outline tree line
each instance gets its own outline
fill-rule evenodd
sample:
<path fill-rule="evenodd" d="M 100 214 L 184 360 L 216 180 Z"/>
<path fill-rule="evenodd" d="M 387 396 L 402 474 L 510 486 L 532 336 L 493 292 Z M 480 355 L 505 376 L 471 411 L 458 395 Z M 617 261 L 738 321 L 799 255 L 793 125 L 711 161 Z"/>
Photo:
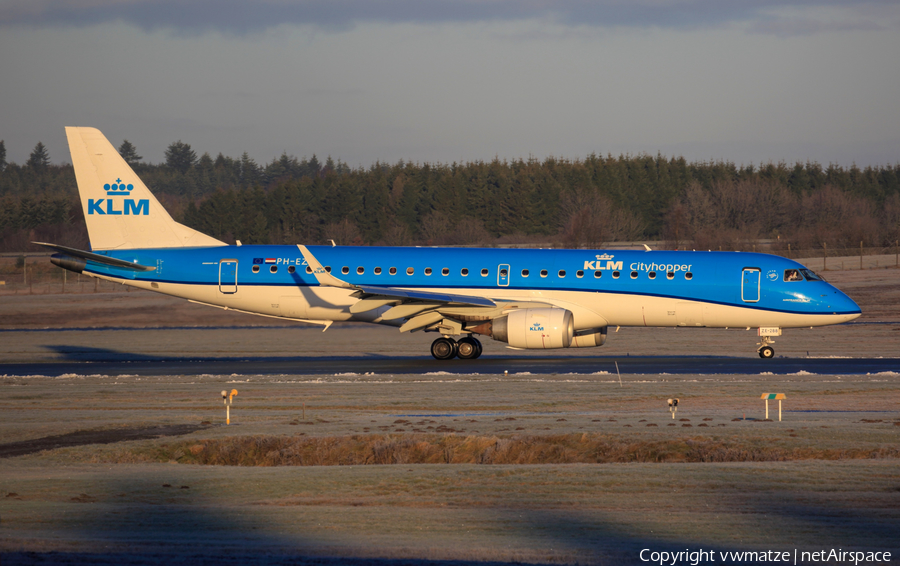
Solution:
<path fill-rule="evenodd" d="M 590 155 L 582 159 L 500 160 L 445 164 L 398 162 L 351 168 L 339 160 L 291 157 L 285 153 L 260 166 L 245 153 L 239 158 L 198 154 L 180 139 L 167 147 L 164 164 L 147 164 L 127 139 L 118 150 L 177 220 L 229 243 L 324 243 L 331 239 L 342 245 L 494 245 L 534 243 L 597 247 L 607 242 L 641 239 L 663 240 L 668 247 L 706 249 L 748 249 L 747 243 L 764 238 L 795 247 L 886 246 L 900 237 L 900 165 L 859 168 L 815 163 L 740 165 L 725 161 L 695 162 L 655 155 Z M 53 165 L 44 145 L 38 142 L 25 164 L 7 163 L 5 145 L 0 140 L 0 250 L 19 251 L 33 239 L 50 239 L 66 245 L 86 247 L 87 239 L 71 165 Z"/>

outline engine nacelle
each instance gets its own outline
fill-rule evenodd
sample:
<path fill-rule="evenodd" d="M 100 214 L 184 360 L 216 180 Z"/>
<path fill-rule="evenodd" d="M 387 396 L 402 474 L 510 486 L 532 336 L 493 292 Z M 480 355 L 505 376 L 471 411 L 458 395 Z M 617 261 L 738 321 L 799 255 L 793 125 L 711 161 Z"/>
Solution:
<path fill-rule="evenodd" d="M 526 349 L 547 349 L 566 348 L 571 345 L 574 334 L 574 328 L 573 315 L 568 309 L 544 308 L 542 309 L 524 309 L 512 312 L 506 316 L 495 319 L 491 323 L 490 336 L 495 340 L 506 342 L 512 347 Z"/>
<path fill-rule="evenodd" d="M 574 348 L 593 347 L 598 347 L 603 345 L 607 338 L 607 327 L 585 330 L 576 332 L 574 336 L 570 347 Z"/>

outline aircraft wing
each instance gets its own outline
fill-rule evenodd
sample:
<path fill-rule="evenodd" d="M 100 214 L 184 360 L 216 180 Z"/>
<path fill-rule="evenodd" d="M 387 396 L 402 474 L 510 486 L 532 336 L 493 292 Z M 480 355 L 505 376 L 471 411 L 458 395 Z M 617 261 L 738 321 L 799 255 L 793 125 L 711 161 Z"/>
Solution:
<path fill-rule="evenodd" d="M 401 289 L 389 287 L 371 286 L 363 286 L 356 286 L 356 288 L 364 293 L 364 296 L 381 296 L 400 299 L 403 300 L 436 302 L 456 305 L 474 306 L 495 307 L 496 303 L 489 299 L 481 297 L 451 294 L 447 294 Z"/>
<path fill-rule="evenodd" d="M 482 297 L 411 290 L 384 286 L 354 285 L 346 282 L 328 273 L 306 246 L 298 245 L 300 251 L 320 285 L 355 290 L 354 296 L 359 298 L 358 302 L 350 306 L 350 312 L 356 314 L 370 311 L 388 305 L 392 306 L 382 317 L 386 320 L 409 319 L 409 322 L 401 327 L 402 331 L 417 329 L 439 321 L 444 317 L 437 311 L 450 307 L 463 307 L 493 309 L 497 308 L 497 303 L 493 300 Z"/>

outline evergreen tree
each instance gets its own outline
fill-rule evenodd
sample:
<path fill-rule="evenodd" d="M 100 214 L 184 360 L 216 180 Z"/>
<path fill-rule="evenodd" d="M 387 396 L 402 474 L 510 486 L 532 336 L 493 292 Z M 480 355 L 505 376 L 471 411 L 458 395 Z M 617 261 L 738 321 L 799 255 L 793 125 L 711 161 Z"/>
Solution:
<path fill-rule="evenodd" d="M 197 156 L 189 144 L 183 142 L 180 140 L 169 145 L 165 153 L 166 165 L 169 167 L 184 174 L 193 167 L 197 160 Z"/>
<path fill-rule="evenodd" d="M 129 165 L 133 165 L 143 159 L 143 157 L 137 154 L 135 146 L 125 139 L 117 150 L 120 155 Z"/>
<path fill-rule="evenodd" d="M 0 140 L 0 171 L 3 171 L 5 168 L 7 163 L 6 160 L 6 151 L 5 144 L 4 140 Z"/>
<path fill-rule="evenodd" d="M 30 167 L 37 171 L 44 171 L 50 166 L 50 158 L 46 146 L 39 141 L 30 155 L 28 162 L 27 162 Z"/>
<path fill-rule="evenodd" d="M 240 163 L 240 171 L 241 185 L 244 187 L 249 187 L 253 186 L 259 182 L 262 175 L 261 169 L 253 159 L 249 157 L 249 153 L 245 152 L 242 155 Z"/>

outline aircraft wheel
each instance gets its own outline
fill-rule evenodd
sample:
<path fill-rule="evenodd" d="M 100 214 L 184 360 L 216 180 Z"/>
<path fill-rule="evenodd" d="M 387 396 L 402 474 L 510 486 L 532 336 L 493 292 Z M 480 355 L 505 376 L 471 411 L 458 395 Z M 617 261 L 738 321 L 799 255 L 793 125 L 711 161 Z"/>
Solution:
<path fill-rule="evenodd" d="M 475 343 L 477 347 L 477 351 L 473 359 L 476 359 L 480 357 L 483 351 L 483 347 L 481 343 L 478 339 L 474 338 L 472 338 L 472 339 Z"/>
<path fill-rule="evenodd" d="M 775 353 L 773 347 L 765 346 L 759 350 L 759 356 L 764 359 L 768 359 L 773 358 Z"/>
<path fill-rule="evenodd" d="M 464 337 L 457 342 L 457 356 L 461 359 L 476 359 L 480 353 L 479 343 L 475 339 L 468 337 Z"/>
<path fill-rule="evenodd" d="M 453 358 L 457 355 L 457 343 L 451 339 L 442 337 L 435 340 L 431 346 L 431 352 L 434 358 L 440 360 L 445 360 Z"/>

